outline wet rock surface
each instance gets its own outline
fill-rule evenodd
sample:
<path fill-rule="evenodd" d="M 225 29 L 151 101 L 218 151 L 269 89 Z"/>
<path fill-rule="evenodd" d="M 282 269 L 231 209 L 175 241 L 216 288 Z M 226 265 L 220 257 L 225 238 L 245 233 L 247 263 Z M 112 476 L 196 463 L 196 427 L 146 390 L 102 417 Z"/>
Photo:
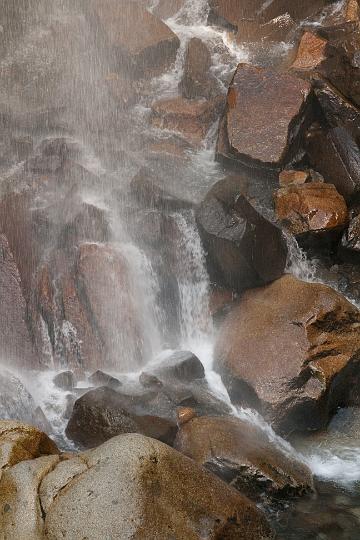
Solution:
<path fill-rule="evenodd" d="M 330 231 L 334 229 L 342 229 L 346 224 L 348 220 L 348 211 L 345 201 L 342 196 L 338 193 L 333 185 L 329 184 L 315 182 L 294 186 L 289 186 L 278 190 L 274 193 L 275 209 L 278 219 L 282 221 L 292 234 L 297 235 L 303 234 L 310 231 L 315 232 Z"/>
<path fill-rule="evenodd" d="M 0 12 L 0 222 L 2 262 L 0 266 L 0 333 L 3 361 L 17 368 L 16 375 L 0 373 L 0 416 L 26 420 L 42 430 L 12 422 L 0 426 L 0 529 L 6 539 L 93 538 L 263 539 L 273 537 L 261 513 L 242 494 L 253 496 L 273 522 L 281 540 L 356 539 L 359 516 L 357 495 L 338 486 L 352 475 L 356 478 L 357 424 L 352 422 L 327 452 L 333 426 L 325 429 L 336 408 L 359 404 L 358 310 L 336 291 L 281 276 L 289 271 L 305 280 L 324 280 L 358 303 L 360 288 L 358 265 L 359 103 L 358 94 L 359 2 L 256 0 L 162 1 L 89 1 L 23 0 L 21 4 L 3 0 Z M 300 458 L 290 446 L 274 434 L 266 421 L 285 436 L 296 430 L 318 430 L 312 451 Z M 226 387 L 212 370 L 212 341 L 221 327 L 215 361 Z M 308 462 L 321 479 L 315 478 L 316 495 L 306 495 L 312 486 L 311 472 L 299 459 Z M 238 404 L 257 408 L 266 420 L 252 412 L 239 409 Z M 73 447 L 91 448 L 106 441 L 105 446 L 80 454 Z M 73 452 L 61 453 L 44 432 L 52 433 L 60 448 Z M 192 462 L 169 447 L 173 444 L 192 458 Z M 228 176 L 229 165 L 239 174 Z M 229 406 L 226 388 L 235 405 Z"/>
<path fill-rule="evenodd" d="M 358 328 L 359 314 L 358 309 L 333 290 L 323 285 L 302 283 L 291 276 L 285 276 L 266 288 L 258 289 L 245 293 L 238 304 L 224 322 L 216 347 L 216 369 L 220 372 L 234 402 L 256 408 L 281 433 L 318 429 L 325 426 L 338 406 L 349 402 L 358 384 L 358 367 L 359 345 Z"/>
<path fill-rule="evenodd" d="M 100 24 L 100 28 L 104 33 L 106 45 L 111 48 L 115 66 L 125 67 L 129 72 L 137 77 L 146 75 L 150 76 L 169 67 L 176 57 L 176 52 L 180 44 L 177 36 L 171 31 L 169 27 L 137 3 L 124 1 L 118 2 L 111 0 L 107 0 L 105 4 L 101 1 L 91 3 Z M 136 25 L 137 31 L 132 30 Z"/>
<path fill-rule="evenodd" d="M 269 282 L 281 276 L 286 265 L 287 247 L 280 228 L 263 216 L 248 200 L 243 194 L 243 184 L 240 177 L 222 181 L 214 186 L 198 209 L 197 214 L 197 219 L 202 237 L 208 253 L 209 266 L 216 274 L 218 282 L 226 286 L 239 290 Z"/>
<path fill-rule="evenodd" d="M 274 448 L 262 430 L 248 421 L 235 418 L 202 417 L 192 419 L 180 428 L 175 441 L 175 448 L 216 474 L 241 492 L 252 498 L 259 499 L 262 495 L 280 497 L 302 494 L 307 491 L 311 491 L 313 486 L 312 475 L 309 469 L 301 463 L 288 457 L 282 450 Z"/>
<path fill-rule="evenodd" d="M 45 519 L 45 538 L 57 538 L 61 532 L 72 535 L 74 539 L 86 536 L 94 539 L 104 534 L 117 538 L 129 538 L 135 535 L 140 539 L 165 538 L 170 534 L 180 539 L 200 538 L 199 527 L 208 535 L 219 539 L 233 536 L 249 540 L 273 538 L 270 529 L 260 512 L 245 498 L 177 452 L 160 443 L 138 435 L 128 435 L 115 438 L 85 456 L 88 470 L 74 479 L 65 490 L 60 492 L 51 506 Z"/>
<path fill-rule="evenodd" d="M 276 72 L 240 63 L 235 73 L 228 91 L 226 110 L 225 114 L 222 118 L 217 145 L 217 158 L 226 161 L 243 164 L 254 167 L 262 167 L 277 168 L 291 159 L 296 151 L 297 145 L 304 131 L 304 126 L 310 113 L 308 105 L 311 87 L 307 82 L 289 74 L 280 74 Z"/>

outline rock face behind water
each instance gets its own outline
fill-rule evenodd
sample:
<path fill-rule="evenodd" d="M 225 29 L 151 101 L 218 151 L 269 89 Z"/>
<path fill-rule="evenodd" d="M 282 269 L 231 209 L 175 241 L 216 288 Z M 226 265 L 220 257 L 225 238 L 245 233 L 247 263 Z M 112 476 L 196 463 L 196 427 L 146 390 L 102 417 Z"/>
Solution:
<path fill-rule="evenodd" d="M 242 297 L 238 305 L 226 319 L 220 332 L 215 351 L 216 366 L 234 402 L 255 408 L 282 434 L 296 430 L 320 429 L 325 426 L 338 406 L 349 402 L 353 392 L 358 399 L 360 371 L 360 345 L 359 330 L 360 314 L 358 309 L 329 287 L 323 285 L 303 283 L 288 274 L 268 287 L 248 291 Z"/>
<path fill-rule="evenodd" d="M 178 38 L 167 25 L 143 8 L 136 2 L 129 2 L 125 0 L 94 0 L 92 4 L 99 22 L 100 28 L 104 33 L 106 45 L 110 48 L 116 66 L 126 69 L 136 77 L 152 75 L 157 72 L 161 72 L 167 68 L 175 61 L 176 53 L 180 43 Z"/>
<path fill-rule="evenodd" d="M 241 183 L 224 180 L 216 184 L 208 194 L 197 210 L 197 220 L 208 255 L 208 263 L 210 274 L 216 275 L 218 282 L 225 286 L 239 290 L 269 282 L 281 276 L 286 266 L 287 250 L 286 243 L 280 228 L 265 218 L 253 207 L 242 193 Z"/>
<path fill-rule="evenodd" d="M 311 87 L 309 83 L 289 74 L 280 74 L 273 71 L 244 64 L 239 64 L 228 91 L 226 110 L 220 125 L 217 146 L 217 158 L 235 164 L 244 164 L 255 167 L 277 168 L 291 159 L 298 149 L 299 144 L 310 115 L 309 104 L 309 99 Z"/>
<path fill-rule="evenodd" d="M 202 417 L 192 419 L 180 428 L 175 443 L 175 448 L 213 472 L 251 498 L 260 498 L 266 488 L 266 495 L 280 496 L 301 494 L 313 488 L 312 475 L 309 469 L 301 463 L 288 457 L 279 447 L 269 441 L 264 431 L 251 422 L 232 417 L 223 418 L 215 417 Z"/>
<path fill-rule="evenodd" d="M 199 540 L 204 537 L 215 540 L 233 539 L 242 540 L 267 540 L 274 536 L 260 511 L 245 498 L 187 458 L 163 444 L 139 435 L 122 435 L 109 441 L 86 456 L 87 470 L 73 479 L 66 488 L 58 492 L 48 510 L 45 520 L 44 538 L 53 540 L 64 536 L 77 540 L 83 539 L 94 540 L 101 538 L 151 540 L 167 540 L 172 537 L 181 540 Z M 57 474 L 61 480 L 61 471 Z"/>
<path fill-rule="evenodd" d="M 179 88 L 183 96 L 188 99 L 192 99 L 203 98 L 210 99 L 221 93 L 219 85 L 215 77 L 210 74 L 211 60 L 210 52 L 205 43 L 197 38 L 191 38 L 187 46 L 185 55 L 184 70 L 183 76 L 179 84 Z"/>
<path fill-rule="evenodd" d="M 29 331 L 26 322 L 26 303 L 22 291 L 20 275 L 6 237 L 0 233 L 0 291 L 1 295 L 0 310 L 0 328 L 1 350 L 1 361 L 7 364 L 31 368 L 36 366 L 36 359 L 34 354 Z"/>

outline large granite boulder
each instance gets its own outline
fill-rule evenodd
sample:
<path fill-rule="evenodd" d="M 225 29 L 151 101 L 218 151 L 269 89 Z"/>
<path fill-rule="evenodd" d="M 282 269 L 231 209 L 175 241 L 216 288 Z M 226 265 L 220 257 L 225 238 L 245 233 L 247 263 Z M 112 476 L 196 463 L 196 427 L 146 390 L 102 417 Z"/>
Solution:
<path fill-rule="evenodd" d="M 216 361 L 215 366 L 221 375 L 233 402 L 256 408 L 280 433 L 285 434 L 298 430 L 315 430 L 325 426 L 338 406 L 358 398 L 360 371 L 360 341 L 358 329 L 360 314 L 357 308 L 328 286 L 301 282 L 288 274 L 269 286 L 246 292 L 224 322 L 216 344 L 215 355 Z"/>
<path fill-rule="evenodd" d="M 175 448 L 219 476 L 247 496 L 258 499 L 265 495 L 284 497 L 301 494 L 312 489 L 313 485 L 311 473 L 307 466 L 286 454 L 281 448 L 270 441 L 265 431 L 249 421 L 233 417 L 203 417 L 191 419 L 180 427 L 175 442 Z"/>
<path fill-rule="evenodd" d="M 171 537 L 181 540 L 199 540 L 204 537 L 216 540 L 235 538 L 239 540 L 266 540 L 274 537 L 262 513 L 247 499 L 189 459 L 161 443 L 136 434 L 118 436 L 86 455 L 87 469 L 74 477 L 66 484 L 67 471 L 55 469 L 51 483 L 61 487 L 53 494 L 53 502 L 47 500 L 44 535 L 47 540 L 70 536 L 74 540 L 108 538 L 123 540 L 132 538 L 151 540 L 165 540 Z M 65 479 L 66 489 L 61 489 Z"/>
<path fill-rule="evenodd" d="M 241 63 L 237 68 L 229 88 L 225 113 L 220 123 L 216 154 L 218 159 L 234 165 L 245 165 L 262 168 L 279 168 L 292 159 L 299 150 L 299 146 L 311 116 L 310 105 L 311 86 L 308 82 L 288 73 L 281 73 Z"/>
<path fill-rule="evenodd" d="M 209 271 L 218 283 L 237 290 L 241 290 L 269 282 L 281 276 L 285 269 L 287 256 L 287 247 L 281 229 L 266 218 L 252 205 L 242 193 L 240 178 L 238 183 L 231 179 L 218 182 L 210 191 L 197 210 L 197 222 L 206 248 Z"/>
<path fill-rule="evenodd" d="M 96 16 L 96 21 L 99 25 L 99 29 L 103 34 L 105 44 L 109 49 L 115 68 L 126 69 L 136 77 L 151 76 L 167 69 L 175 61 L 177 50 L 180 44 L 179 38 L 174 34 L 168 26 L 136 2 L 129 2 L 125 0 L 92 0 L 91 7 Z"/>

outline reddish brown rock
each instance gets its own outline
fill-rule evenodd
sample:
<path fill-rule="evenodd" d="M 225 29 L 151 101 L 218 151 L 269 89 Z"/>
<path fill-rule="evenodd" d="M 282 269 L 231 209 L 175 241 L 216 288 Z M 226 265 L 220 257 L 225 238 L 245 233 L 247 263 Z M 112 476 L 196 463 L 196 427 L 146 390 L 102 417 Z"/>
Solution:
<path fill-rule="evenodd" d="M 283 170 L 279 175 L 279 184 L 283 187 L 287 186 L 291 184 L 300 185 L 306 183 L 310 178 L 310 173 L 311 172 L 307 171 L 289 169 L 287 170 Z"/>
<path fill-rule="evenodd" d="M 290 41 L 296 29 L 296 25 L 292 18 L 287 14 L 265 22 L 258 16 L 254 19 L 244 19 L 238 22 L 237 26 L 238 30 L 236 37 L 237 42 L 241 43 L 245 42 L 256 43 L 269 43 L 271 44 Z"/>
<path fill-rule="evenodd" d="M 202 142 L 211 126 L 216 119 L 222 104 L 222 99 L 216 104 L 210 101 L 204 99 L 198 100 L 189 100 L 178 97 L 176 98 L 166 99 L 153 103 L 150 121 L 152 125 L 161 129 L 166 129 L 178 132 L 185 138 L 193 144 L 198 145 Z"/>
<path fill-rule="evenodd" d="M 312 474 L 306 465 L 288 456 L 267 437 L 266 433 L 252 422 L 232 417 L 203 417 L 192 419 L 181 426 L 178 432 L 175 442 L 175 448 L 219 476 L 248 497 L 258 499 L 265 495 L 276 496 L 286 496 L 299 495 L 313 488 Z"/>
<path fill-rule="evenodd" d="M 278 168 L 289 160 L 297 150 L 309 118 L 310 112 L 308 108 L 310 92 L 310 87 L 309 83 L 289 74 L 281 74 L 268 70 L 240 63 L 236 71 L 228 92 L 226 110 L 220 126 L 217 147 L 217 158 L 226 161 L 260 167 Z"/>
<path fill-rule="evenodd" d="M 135 292 L 126 258 L 116 247 L 104 244 L 87 243 L 80 246 L 76 265 L 78 285 L 81 291 L 83 302 L 91 312 L 92 321 L 92 327 L 97 329 L 101 341 L 103 345 L 103 355 L 102 366 L 108 369 L 113 368 L 127 370 L 137 365 L 141 365 L 143 360 L 144 348 L 148 345 L 144 339 L 139 313 L 133 297 Z"/>
<path fill-rule="evenodd" d="M 210 10 L 209 15 L 209 22 L 215 24 L 231 27 L 237 29 L 240 21 L 243 19 L 252 19 L 256 17 L 258 11 L 261 7 L 264 0 L 210 0 L 209 3 Z"/>
<path fill-rule="evenodd" d="M 187 407 L 180 407 L 177 411 L 177 418 L 178 424 L 179 426 L 183 425 L 188 422 L 195 417 L 196 417 L 196 413 L 193 408 Z"/>
<path fill-rule="evenodd" d="M 0 202 L 0 231 L 6 235 L 9 245 L 19 271 L 21 281 L 21 285 L 24 296 L 28 301 L 30 295 L 32 278 L 40 258 L 41 247 L 37 241 L 35 223 L 31 209 L 33 202 L 30 195 L 24 191 L 20 193 L 10 193 L 4 196 Z"/>
<path fill-rule="evenodd" d="M 33 351 L 33 347 L 29 331 L 27 325 L 27 316 L 26 303 L 22 291 L 21 280 L 17 266 L 9 246 L 8 240 L 4 235 L 0 234 L 0 288 L 1 292 L 0 313 L 0 327 L 1 357 L 3 362 L 12 366 L 32 368 L 37 367 L 37 361 Z"/>
<path fill-rule="evenodd" d="M 340 195 L 332 184 L 314 182 L 301 185 L 292 185 L 279 189 L 274 193 L 275 209 L 278 219 L 281 220 L 292 234 L 297 235 L 307 232 L 317 232 L 329 230 L 337 228 L 342 228 L 346 225 L 348 218 L 348 213 L 346 204 L 344 198 Z"/>
<path fill-rule="evenodd" d="M 236 294 L 233 290 L 228 289 L 221 287 L 213 286 L 210 292 L 209 307 L 211 315 L 214 316 L 221 312 L 235 300 Z"/>
<path fill-rule="evenodd" d="M 359 332 L 360 314 L 357 308 L 332 289 L 324 285 L 304 283 L 288 275 L 266 287 L 247 291 L 225 321 L 219 335 L 215 350 L 216 366 L 234 402 L 255 408 L 282 434 L 298 430 L 315 430 L 325 426 L 338 406 L 346 404 L 354 392 L 359 397 L 360 361 L 360 341 Z"/>
<path fill-rule="evenodd" d="M 317 68 L 326 57 L 326 47 L 328 42 L 326 39 L 322 38 L 311 32 L 307 31 L 303 35 L 301 39 L 295 60 L 292 65 L 291 68 L 295 70 L 301 70 L 309 71 Z"/>
<path fill-rule="evenodd" d="M 149 76 L 167 69 L 175 61 L 176 53 L 180 43 L 178 38 L 166 24 L 135 2 L 129 2 L 125 0 L 93 0 L 92 5 L 101 29 L 104 33 L 106 44 L 112 51 L 119 69 L 126 69 L 135 76 Z"/>

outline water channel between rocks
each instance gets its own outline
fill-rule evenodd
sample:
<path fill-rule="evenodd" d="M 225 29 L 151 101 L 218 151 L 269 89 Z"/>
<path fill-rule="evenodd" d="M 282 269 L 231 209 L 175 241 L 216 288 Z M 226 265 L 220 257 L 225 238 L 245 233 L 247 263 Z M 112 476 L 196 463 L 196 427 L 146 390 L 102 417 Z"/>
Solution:
<path fill-rule="evenodd" d="M 293 44 L 281 43 L 258 47 L 238 43 L 225 28 L 208 25 L 209 6 L 206 0 L 185 0 L 178 11 L 165 18 L 165 23 L 181 39 L 175 62 L 165 73 L 154 75 L 135 105 L 118 111 L 117 123 L 111 119 L 107 95 L 101 83 L 107 68 L 105 58 L 89 45 L 91 31 L 77 2 L 50 1 L 27 27 L 15 48 L 7 51 L 0 63 L 0 71 L 26 65 L 29 72 L 35 64 L 39 81 L 33 81 L 27 73 L 23 96 L 4 86 L 0 92 L 2 102 L 8 102 L 22 124 L 27 107 L 33 107 L 30 131 L 36 144 L 65 137 L 70 141 L 79 168 L 77 184 L 69 196 L 64 188 L 46 181 L 32 201 L 36 210 L 38 231 L 46 222 L 51 222 L 51 230 L 41 247 L 43 260 L 38 285 L 43 297 L 32 295 L 27 302 L 34 314 L 33 334 L 42 351 L 41 369 L 26 370 L 15 367 L 4 358 L 4 368 L 19 379 L 12 381 L 20 398 L 16 399 L 2 388 L 0 396 L 0 417 L 31 421 L 31 416 L 22 419 L 24 412 L 40 407 L 58 445 L 65 450 L 77 450 L 76 444 L 64 435 L 70 408 L 76 399 L 95 386 L 87 378 L 98 368 L 122 382 L 124 392 L 139 392 L 138 376 L 176 351 L 192 351 L 203 363 L 209 392 L 228 407 L 231 414 L 261 429 L 269 441 L 287 455 L 308 464 L 317 481 L 317 493 L 265 508 L 281 539 L 354 539 L 360 536 L 360 415 L 356 408 L 339 409 L 326 432 L 311 437 L 293 436 L 290 442 L 280 437 L 255 410 L 233 405 L 219 373 L 214 369 L 214 347 L 218 328 L 212 311 L 213 284 L 207 270 L 206 253 L 199 233 L 194 209 L 214 184 L 226 176 L 225 169 L 214 160 L 219 121 L 210 121 L 206 135 L 195 149 L 171 130 L 149 123 L 152 103 L 159 99 L 176 97 L 182 77 L 186 48 L 190 38 L 200 38 L 211 52 L 211 73 L 224 95 L 238 63 L 256 63 L 263 66 L 279 64 L 287 58 Z M 96 307 L 100 319 L 109 321 L 106 329 L 99 328 L 86 353 L 90 364 L 83 370 L 80 359 L 87 330 L 80 336 L 66 314 L 75 309 L 74 304 L 66 304 L 65 291 L 70 291 L 77 278 L 76 288 Z M 286 272 L 305 282 L 328 284 L 343 293 L 343 289 L 333 272 L 325 271 L 323 261 L 307 256 L 290 234 L 287 240 L 288 256 Z M 158 180 L 160 186 L 171 195 L 161 216 L 155 207 L 143 208 L 141 170 L 145 177 L 149 169 Z M 14 185 L 19 192 L 29 179 L 22 175 L 26 162 L 26 157 L 4 165 L 1 173 L 4 194 Z M 87 238 L 87 221 L 80 225 L 80 232 L 64 227 L 80 214 L 84 205 L 90 208 L 96 223 L 102 223 L 104 230 L 96 229 L 95 238 Z M 64 391 L 54 383 L 54 376 L 69 369 L 77 374 L 76 388 Z M 83 242 L 80 258 L 75 260 L 61 251 L 71 234 L 78 235 Z M 266 206 L 270 191 L 264 190 L 261 181 L 254 179 L 250 188 L 260 205 Z M 50 120 L 42 125 L 41 110 L 49 107 L 51 101 L 60 116 L 53 129 Z M 69 23 L 72 37 L 66 47 L 67 61 L 57 57 L 57 40 L 67 36 Z M 41 80 L 50 68 L 61 75 L 54 87 Z M 107 361 L 105 366 L 101 363 L 100 334 L 107 336 Z M 158 153 L 160 146 L 179 149 L 179 155 L 170 159 L 166 152 Z M 18 128 L 17 139 L 26 146 L 25 128 Z M 43 85 L 44 93 L 34 104 L 32 93 Z M 153 0 L 149 9 L 156 14 L 162 1 Z M 33 162 L 32 167 L 41 180 L 41 166 Z M 77 276 L 66 274 L 69 260 Z M 346 290 L 348 300 L 355 305 L 358 299 Z M 51 311 L 48 305 L 50 288 L 54 291 Z M 97 279 L 98 290 L 91 290 L 91 279 Z M 320 20 L 299 22 L 319 26 Z M 158 233 L 165 235 L 159 247 Z M 335 3 L 334 12 L 340 9 L 341 3 Z M 94 264 L 91 269 L 86 265 L 89 260 Z M 108 76 L 108 84 L 117 83 Z"/>

